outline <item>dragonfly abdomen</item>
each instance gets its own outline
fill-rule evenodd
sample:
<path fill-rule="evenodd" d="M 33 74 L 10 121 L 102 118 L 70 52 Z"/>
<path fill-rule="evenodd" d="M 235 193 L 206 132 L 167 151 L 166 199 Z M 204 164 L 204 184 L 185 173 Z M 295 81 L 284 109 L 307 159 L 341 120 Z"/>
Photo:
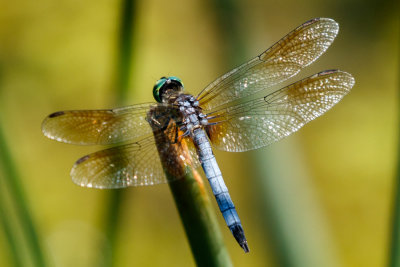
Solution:
<path fill-rule="evenodd" d="M 193 141 L 196 146 L 201 164 L 212 189 L 212 190 L 225 221 L 238 243 L 243 248 L 245 252 L 249 252 L 249 250 L 242 226 L 236 210 L 227 188 L 225 184 L 220 170 L 212 151 L 211 146 L 204 130 L 200 128 L 193 131 Z"/>

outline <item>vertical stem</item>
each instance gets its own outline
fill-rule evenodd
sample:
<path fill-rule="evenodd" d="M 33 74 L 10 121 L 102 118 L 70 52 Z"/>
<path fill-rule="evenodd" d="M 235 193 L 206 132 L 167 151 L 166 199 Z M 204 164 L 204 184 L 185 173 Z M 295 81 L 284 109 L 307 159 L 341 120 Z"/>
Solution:
<path fill-rule="evenodd" d="M 225 40 L 222 46 L 225 52 L 224 57 L 226 61 L 226 66 L 233 67 L 243 63 L 243 58 L 246 50 L 245 43 L 241 34 L 240 33 L 239 23 L 241 22 L 239 8 L 235 0 L 214 0 L 213 4 L 218 21 L 217 28 L 219 28 L 222 39 Z"/>
<path fill-rule="evenodd" d="M 118 50 L 117 61 L 115 73 L 116 79 L 115 83 L 117 92 L 116 93 L 116 103 L 119 105 L 126 103 L 127 96 L 129 91 L 131 78 L 130 75 L 132 72 L 132 56 L 134 49 L 134 38 L 135 34 L 134 29 L 134 20 L 135 20 L 137 4 L 135 0 L 122 0 L 121 13 L 121 18 L 120 25 L 117 48 Z"/>
<path fill-rule="evenodd" d="M 115 86 L 116 90 L 115 97 L 115 102 L 117 106 L 123 105 L 126 101 L 129 91 L 131 78 L 130 75 L 132 72 L 132 56 L 134 49 L 134 23 L 136 12 L 137 4 L 135 0 L 122 0 L 121 4 L 119 32 L 117 44 L 117 55 L 115 71 Z M 104 261 L 99 265 L 106 266 L 113 266 L 115 258 L 118 232 L 121 214 L 122 213 L 121 206 L 124 200 L 125 193 L 125 189 L 116 189 L 108 192 L 107 201 L 107 206 L 105 216 L 105 232 L 110 243 L 110 247 L 107 246 L 102 248 L 104 256 Z"/>
<path fill-rule="evenodd" d="M 4 203 L 4 196 L 0 201 L 0 224 L 3 227 L 6 238 L 8 242 L 11 253 L 11 254 L 13 261 L 15 267 L 22 266 L 23 266 L 21 257 L 18 252 L 18 242 L 17 242 L 15 234 L 13 233 L 13 229 L 10 222 L 9 217 L 6 211 Z"/>
<path fill-rule="evenodd" d="M 276 260 L 279 266 L 295 267 L 306 266 L 342 266 L 340 259 L 337 255 L 329 233 L 326 229 L 325 218 L 321 212 L 321 208 L 315 194 L 312 182 L 310 181 L 307 166 L 303 160 L 302 152 L 295 141 L 288 140 L 278 146 L 269 147 L 266 151 L 255 151 L 256 170 L 259 172 L 256 192 L 259 196 L 264 211 L 262 219 L 269 225 L 266 236 L 271 239 Z"/>
<path fill-rule="evenodd" d="M 109 243 L 102 244 L 101 251 L 104 257 L 99 257 L 100 261 L 99 266 L 114 266 L 115 257 L 116 251 L 118 232 L 120 219 L 122 211 L 121 210 L 121 205 L 123 201 L 124 197 L 124 189 L 115 189 L 107 192 L 106 202 L 105 219 L 105 234 L 107 238 Z"/>
<path fill-rule="evenodd" d="M 389 267 L 400 267 L 400 128 L 398 128 L 398 144 L 397 167 L 397 174 L 395 178 L 394 201 L 393 206 L 392 223 L 392 227 L 390 240 L 391 244 L 390 243 Z M 400 12 L 398 18 L 398 61 L 398 91 L 399 95 L 398 99 L 400 99 Z M 400 103 L 398 103 L 398 120 L 398 125 L 400 125 Z"/>
<path fill-rule="evenodd" d="M 289 148 L 278 153 L 271 152 L 271 146 L 267 150 L 261 150 L 253 153 L 251 162 L 255 162 L 254 168 L 256 176 L 266 176 L 261 178 L 257 185 L 258 192 L 263 202 L 264 207 L 268 207 L 268 219 L 270 227 L 265 231 L 275 247 L 274 255 L 281 266 L 322 266 L 335 266 L 337 262 L 335 252 L 330 239 L 324 227 L 324 217 L 314 199 L 314 193 L 308 178 L 306 168 L 297 168 L 295 163 L 299 160 L 290 156 L 297 152 L 295 148 Z M 219 23 L 220 33 L 226 45 L 225 61 L 232 66 L 243 62 L 246 49 L 245 41 L 239 27 L 240 17 L 240 9 L 235 0 L 214 0 L 215 9 Z M 290 165 L 298 183 L 297 187 L 292 184 L 285 184 L 285 178 L 291 178 L 280 161 L 286 161 L 285 167 Z M 297 213 L 299 206 L 315 216 L 304 217 L 298 218 Z M 318 232 L 317 237 L 313 236 L 311 225 L 322 230 Z M 279 155 L 281 160 L 273 162 Z M 285 193 L 292 195 L 299 197 L 288 197 Z M 327 263 L 330 259 L 333 263 Z"/>
<path fill-rule="evenodd" d="M 3 169 L 3 173 L 4 185 L 9 191 L 16 210 L 17 217 L 22 227 L 22 231 L 28 245 L 29 251 L 31 254 L 33 266 L 46 266 L 42 250 L 32 217 L 31 216 L 25 196 L 16 167 L 12 159 L 11 153 L 8 147 L 0 123 L 0 158 Z M 4 216 L 3 221 L 3 226 L 11 225 Z M 14 258 L 20 256 L 14 254 Z M 10 247 L 13 252 L 15 248 Z M 13 243 L 9 243 L 12 247 Z"/>
<path fill-rule="evenodd" d="M 170 183 L 169 186 L 175 201 L 179 213 L 197 266 L 222 266 L 220 267 L 232 266 L 231 260 L 224 244 L 217 220 L 209 198 L 205 190 L 203 182 L 200 176 L 195 170 L 191 170 L 182 178 Z M 168 176 L 168 179 L 175 179 L 175 177 Z"/>
<path fill-rule="evenodd" d="M 168 130 L 161 130 L 153 121 L 149 121 L 154 133 L 159 155 L 173 196 L 185 230 L 191 249 L 197 265 L 207 267 L 212 266 L 219 267 L 232 266 L 229 255 L 224 245 L 221 233 L 209 198 L 205 190 L 203 182 L 199 174 L 191 168 L 191 164 L 186 164 L 187 161 L 191 161 L 185 139 L 177 143 L 171 142 L 170 138 L 171 134 L 168 134 Z M 156 108 L 149 111 L 149 117 L 156 117 L 157 110 Z M 168 129 L 175 129 L 176 124 L 170 124 L 172 127 Z M 184 161 L 180 158 L 174 155 L 179 155 L 186 159 Z"/>

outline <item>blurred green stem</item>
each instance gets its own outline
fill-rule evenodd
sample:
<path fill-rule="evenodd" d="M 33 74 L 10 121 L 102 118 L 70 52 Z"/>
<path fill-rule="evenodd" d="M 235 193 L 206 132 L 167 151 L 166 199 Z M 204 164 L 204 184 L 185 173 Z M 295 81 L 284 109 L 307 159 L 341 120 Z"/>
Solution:
<path fill-rule="evenodd" d="M 134 38 L 135 34 L 134 29 L 134 20 L 135 20 L 137 4 L 135 0 L 121 0 L 120 20 L 118 34 L 116 63 L 115 72 L 115 80 L 114 85 L 116 89 L 115 98 L 115 104 L 118 106 L 124 105 L 127 99 L 129 90 L 132 70 L 132 56 L 134 49 Z M 119 225 L 122 211 L 121 207 L 125 194 L 125 189 L 115 189 L 108 192 L 107 203 L 107 207 L 105 217 L 105 232 L 110 243 L 110 247 L 106 246 L 102 249 L 103 255 L 101 265 L 104 266 L 113 266 L 117 249 L 116 250 Z"/>
<path fill-rule="evenodd" d="M 226 63 L 225 65 L 230 67 L 234 67 L 242 63 L 243 63 L 243 57 L 245 54 L 246 47 L 241 32 L 240 25 L 241 21 L 241 16 L 238 5 L 236 0 L 212 0 L 212 5 L 215 11 L 215 14 L 218 22 L 216 28 L 220 30 L 220 34 L 222 42 L 221 44 L 223 57 Z"/>
<path fill-rule="evenodd" d="M 6 211 L 4 203 L 4 195 L 3 197 L 0 201 L 0 224 L 3 227 L 6 239 L 8 242 L 11 253 L 11 256 L 13 260 L 13 265 L 17 267 L 19 266 L 23 266 L 21 257 L 19 256 L 18 249 L 18 243 L 9 219 L 9 214 L 6 213 Z"/>
<path fill-rule="evenodd" d="M 252 159 L 249 164 L 256 163 L 250 168 L 256 171 L 254 176 L 258 176 L 257 187 L 257 192 L 260 197 L 268 222 L 269 227 L 265 234 L 275 250 L 273 253 L 279 266 L 339 266 L 340 261 L 336 257 L 335 251 L 330 241 L 329 235 L 324 226 L 324 217 L 317 204 L 317 200 L 305 168 L 298 164 L 299 159 L 292 156 L 299 150 L 294 147 L 283 149 L 281 144 L 280 149 L 275 151 L 269 147 L 252 153 Z M 246 49 L 239 23 L 241 19 L 240 8 L 236 0 L 213 0 L 218 22 L 217 28 L 220 28 L 220 35 L 225 44 L 225 60 L 229 68 L 234 67 L 244 62 Z M 308 212 L 311 216 L 302 216 L 298 214 L 299 208 Z M 289 172 L 287 166 L 293 171 Z M 297 181 L 292 183 L 287 181 Z"/>
<path fill-rule="evenodd" d="M 281 143 L 277 146 L 273 146 L 254 152 L 257 173 L 255 174 L 257 181 L 255 192 L 259 196 L 263 211 L 262 219 L 269 227 L 265 236 L 270 239 L 278 266 L 296 267 L 309 266 L 343 266 L 337 254 L 330 235 L 322 212 L 309 174 L 301 150 L 295 137 L 291 137 L 291 139 Z"/>
<path fill-rule="evenodd" d="M 28 206 L 16 167 L 12 159 L 11 153 L 8 147 L 5 139 L 3 130 L 0 123 L 0 155 L 1 165 L 3 169 L 3 183 L 9 192 L 16 210 L 17 217 L 22 227 L 23 236 L 26 240 L 32 259 L 32 264 L 35 266 L 46 266 L 42 250 L 32 217 L 31 217 Z M 10 229 L 10 224 L 7 217 L 3 217 L 3 226 L 9 228 L 4 230 L 8 231 Z M 13 243 L 10 243 L 12 253 L 18 253 Z M 22 256 L 17 254 L 18 255 L 13 255 L 14 258 Z M 10 233 L 6 233 L 8 236 Z M 19 264 L 16 261 L 15 264 Z"/>
<path fill-rule="evenodd" d="M 118 40 L 117 47 L 117 62 L 115 71 L 115 75 L 116 79 L 115 84 L 117 92 L 116 93 L 116 104 L 121 105 L 126 103 L 128 94 L 130 87 L 131 76 L 132 70 L 132 65 L 133 61 L 132 56 L 134 49 L 135 44 L 134 39 L 135 35 L 134 26 L 135 17 L 136 19 L 137 4 L 135 0 L 122 0 L 121 12 L 121 16 Z"/>
<path fill-rule="evenodd" d="M 394 267 L 400 267 L 400 127 L 398 129 L 398 144 L 397 167 L 397 174 L 395 178 L 393 206 L 392 221 L 392 227 L 390 239 L 391 244 L 389 259 L 389 266 Z M 398 77 L 398 100 L 399 102 L 400 96 L 400 14 L 399 12 L 398 19 Z M 398 103 L 398 125 L 400 126 L 400 103 Z"/>

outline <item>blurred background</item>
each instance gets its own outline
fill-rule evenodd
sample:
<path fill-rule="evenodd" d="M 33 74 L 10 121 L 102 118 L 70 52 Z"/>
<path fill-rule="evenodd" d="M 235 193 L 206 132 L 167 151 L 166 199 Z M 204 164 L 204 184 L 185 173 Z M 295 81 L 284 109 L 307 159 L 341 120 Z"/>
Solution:
<path fill-rule="evenodd" d="M 292 30 L 311 18 L 326 17 L 335 19 L 340 25 L 339 35 L 331 47 L 320 59 L 298 75 L 296 80 L 326 69 L 340 69 L 354 75 L 356 83 L 350 94 L 331 110 L 292 136 L 268 147 L 245 153 L 214 152 L 245 229 L 251 252 L 245 255 L 227 228 L 213 198 L 213 204 L 227 248 L 234 266 L 386 266 L 389 256 L 397 156 L 398 116 L 399 32 L 398 8 L 395 1 L 365 1 L 353 0 L 321 1 L 310 0 L 296 1 L 210 1 L 102 1 L 50 0 L 28 1 L 0 1 L 0 123 L 1 135 L 0 184 L 0 266 L 173 266 L 191 266 L 195 265 L 178 213 L 167 185 L 124 189 L 121 196 L 114 197 L 112 192 L 78 187 L 70 180 L 69 171 L 77 158 L 102 148 L 73 146 L 52 141 L 43 136 L 40 128 L 42 120 L 49 114 L 58 110 L 111 108 L 121 105 L 152 101 L 152 88 L 158 77 L 171 75 L 181 77 L 188 91 L 196 93 L 216 78 L 262 52 Z"/>

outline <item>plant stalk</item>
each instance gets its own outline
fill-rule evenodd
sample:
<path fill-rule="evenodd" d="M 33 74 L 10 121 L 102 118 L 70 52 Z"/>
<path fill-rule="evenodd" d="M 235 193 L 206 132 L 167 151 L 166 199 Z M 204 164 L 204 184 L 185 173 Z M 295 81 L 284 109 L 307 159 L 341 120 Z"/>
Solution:
<path fill-rule="evenodd" d="M 394 192 L 392 220 L 390 242 L 389 267 L 400 267 L 400 126 L 398 129 L 398 143 L 397 166 L 397 171 L 395 179 Z M 400 12 L 398 18 L 398 49 L 398 92 L 400 97 Z M 398 103 L 398 125 L 400 125 L 400 103 Z"/>
<path fill-rule="evenodd" d="M 27 200 L 20 181 L 20 177 L 17 171 L 17 169 L 14 163 L 2 129 L 0 123 L 0 155 L 1 165 L 3 169 L 3 183 L 9 192 L 16 211 L 17 217 L 22 227 L 22 231 L 30 253 L 32 258 L 31 258 L 33 266 L 46 266 L 42 249 L 34 223 L 30 213 Z M 3 226 L 11 226 L 11 225 L 7 218 L 3 218 Z M 13 247 L 15 244 L 10 243 L 12 253 L 18 253 L 18 251 Z M 22 256 L 17 254 L 18 255 L 13 255 L 13 258 L 19 258 Z M 5 234 L 10 235 L 10 232 Z"/>
<path fill-rule="evenodd" d="M 134 28 L 134 22 L 136 15 L 137 2 L 134 0 L 122 0 L 121 2 L 120 19 L 118 35 L 116 47 L 117 47 L 117 51 L 114 81 L 114 86 L 116 91 L 115 96 L 115 105 L 120 106 L 126 104 L 126 102 L 130 86 L 132 67 L 133 62 L 132 57 L 135 45 L 134 40 L 135 33 Z M 107 206 L 104 217 L 105 223 L 105 232 L 109 242 L 110 246 L 103 244 L 104 247 L 101 250 L 104 256 L 100 266 L 114 266 L 116 251 L 119 225 L 122 211 L 121 206 L 125 198 L 125 189 L 114 189 L 109 191 L 106 197 Z"/>
<path fill-rule="evenodd" d="M 169 185 L 172 194 L 179 213 L 197 266 L 213 266 L 217 267 L 221 266 L 232 266 L 229 255 L 225 247 L 219 227 L 209 198 L 204 187 L 204 184 L 199 174 L 191 167 L 188 149 L 184 140 L 176 143 L 171 143 L 171 139 L 166 130 L 161 130 L 154 122 L 149 121 L 153 131 L 160 157 Z M 153 117 L 156 111 L 153 109 L 149 111 L 148 117 Z M 179 157 L 174 155 L 184 156 L 187 161 L 182 161 Z"/>

